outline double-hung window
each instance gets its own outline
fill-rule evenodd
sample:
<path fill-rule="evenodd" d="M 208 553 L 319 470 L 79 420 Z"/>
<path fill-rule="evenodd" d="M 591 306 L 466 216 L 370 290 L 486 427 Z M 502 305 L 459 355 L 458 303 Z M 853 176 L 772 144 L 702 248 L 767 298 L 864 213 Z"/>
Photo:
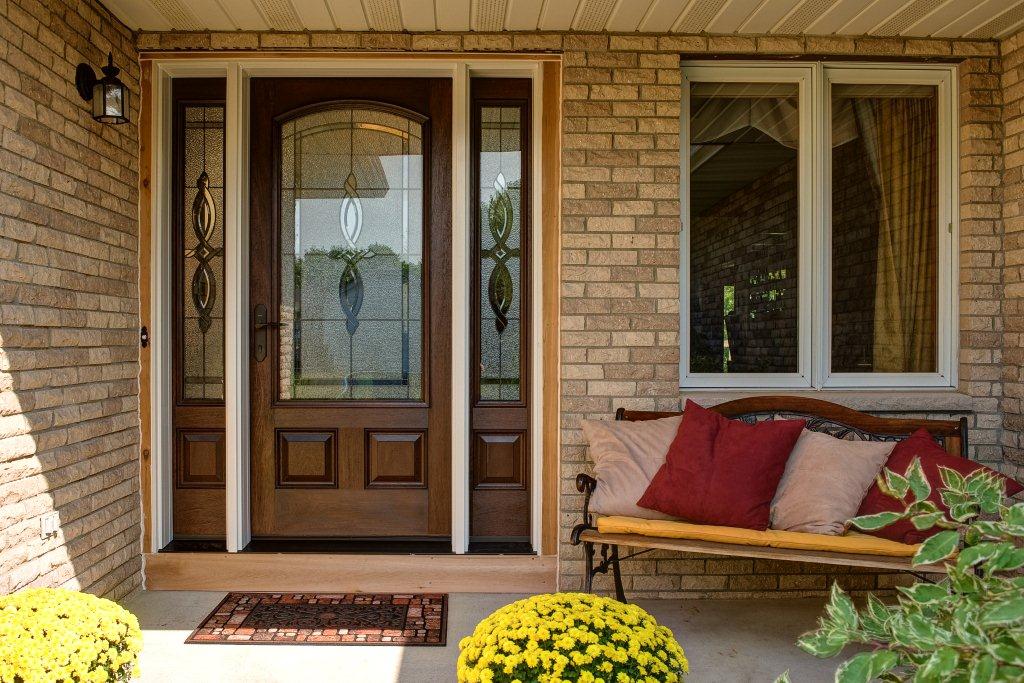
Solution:
<path fill-rule="evenodd" d="M 683 65 L 681 212 L 681 382 L 683 387 L 750 388 L 949 387 L 955 385 L 956 257 L 956 126 L 954 68 L 944 65 L 707 63 Z"/>

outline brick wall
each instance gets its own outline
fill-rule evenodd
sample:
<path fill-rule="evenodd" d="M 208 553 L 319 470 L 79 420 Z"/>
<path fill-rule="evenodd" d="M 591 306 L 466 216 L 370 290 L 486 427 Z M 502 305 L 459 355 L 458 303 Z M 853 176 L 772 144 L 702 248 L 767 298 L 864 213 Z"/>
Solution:
<path fill-rule="evenodd" d="M 577 472 L 590 469 L 578 422 L 585 418 L 609 418 L 616 407 L 678 410 L 679 319 L 678 314 L 680 53 L 795 53 L 892 58 L 929 56 L 960 57 L 961 226 L 960 389 L 967 398 L 952 401 L 929 394 L 915 400 L 845 395 L 841 401 L 882 414 L 971 415 L 972 457 L 1003 466 L 1000 413 L 1003 335 L 1001 154 L 1003 129 L 999 45 L 993 42 L 859 38 L 511 34 L 237 33 L 142 33 L 137 40 L 142 50 L 209 49 L 464 51 L 546 50 L 563 53 L 562 359 L 561 474 L 561 588 L 574 589 L 582 583 L 581 553 L 566 542 L 569 528 L 577 521 L 581 500 L 572 483 Z M 822 591 L 830 574 L 855 590 L 889 586 L 892 576 L 816 566 L 663 553 L 627 563 L 626 589 L 634 596 L 701 596 L 796 595 Z"/>
<path fill-rule="evenodd" d="M 1024 31 L 1002 42 L 1002 83 L 1004 104 L 1002 124 L 1005 132 L 1002 198 L 1004 254 L 1003 285 L 1004 325 L 1002 344 L 994 353 L 1001 352 L 1004 364 L 1004 397 L 1001 404 L 1004 415 L 1002 440 L 1007 466 L 1014 467 L 1019 479 L 1024 475 Z"/>
<path fill-rule="evenodd" d="M 0 375 L 0 594 L 28 585 L 66 586 L 115 597 L 125 596 L 141 584 L 138 426 L 138 263 L 137 244 L 138 160 L 137 103 L 139 70 L 133 35 L 93 0 L 0 0 Z M 75 68 L 83 60 L 97 69 L 111 52 L 133 94 L 131 123 L 117 127 L 96 123 L 74 89 Z M 55 511 L 59 517 L 59 534 L 46 540 L 40 538 L 40 517 Z"/>
<path fill-rule="evenodd" d="M 565 38 L 564 166 L 563 243 L 565 250 L 563 277 L 563 515 L 579 507 L 570 480 L 589 466 L 578 424 L 583 417 L 606 417 L 618 406 L 645 409 L 678 409 L 680 397 L 678 386 L 678 109 L 681 96 L 676 51 L 700 52 L 775 51 L 850 54 L 915 54 L 922 51 L 969 56 L 959 67 L 964 108 L 961 114 L 963 245 L 964 249 L 961 389 L 976 399 L 971 404 L 975 456 L 998 461 L 999 360 L 991 351 L 999 344 L 998 261 L 999 176 L 974 171 L 979 166 L 997 167 L 1000 148 L 998 54 L 994 44 L 836 39 L 661 38 L 615 37 Z M 826 569 L 807 565 L 684 557 L 665 554 L 634 563 L 625 582 L 633 594 L 702 596 L 801 593 L 825 588 Z M 575 548 L 563 547 L 561 568 L 563 589 L 579 585 L 583 566 Z M 890 577 L 849 571 L 840 578 L 850 588 L 867 589 L 888 584 Z M 923 401 L 899 406 L 902 410 L 930 413 L 932 407 Z"/>

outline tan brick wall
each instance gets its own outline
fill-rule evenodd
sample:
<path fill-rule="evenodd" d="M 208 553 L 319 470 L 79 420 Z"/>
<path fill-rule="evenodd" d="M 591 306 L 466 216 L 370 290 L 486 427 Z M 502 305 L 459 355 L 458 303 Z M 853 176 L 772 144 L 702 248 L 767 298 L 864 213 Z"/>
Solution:
<path fill-rule="evenodd" d="M 65 586 L 120 598 L 138 587 L 141 579 L 138 426 L 138 250 L 137 246 L 138 158 L 138 63 L 132 34 L 94 0 L 0 0 L 0 594 L 28 585 Z M 134 99 L 130 124 L 114 127 L 94 122 L 74 86 L 76 65 L 83 60 L 98 68 L 111 50 Z M 40 516 L 53 511 L 59 515 L 60 534 L 44 541 L 40 536 Z"/>
<path fill-rule="evenodd" d="M 634 35 L 254 33 L 139 34 L 138 47 L 143 50 L 212 49 L 463 51 L 545 50 L 563 53 L 562 357 L 561 550 L 562 589 L 579 587 L 583 566 L 577 549 L 564 542 L 571 526 L 577 522 L 581 500 L 572 483 L 577 472 L 590 469 L 578 422 L 587 417 L 609 418 L 615 408 L 678 409 L 681 396 L 678 384 L 679 115 L 681 102 L 679 53 L 787 53 L 898 58 L 905 56 L 960 57 L 961 231 L 960 390 L 970 397 L 940 411 L 931 397 L 901 403 L 875 412 L 970 416 L 974 457 L 1002 466 L 1002 391 L 1002 106 L 999 45 L 994 42 L 826 37 L 723 37 Z M 817 566 L 662 554 L 627 563 L 626 589 L 634 596 L 702 596 L 797 595 L 821 591 L 836 570 Z M 857 590 L 891 586 L 892 575 L 840 570 L 840 581 Z M 846 397 L 859 406 L 864 397 Z"/>
<path fill-rule="evenodd" d="M 1004 100 L 1002 123 L 1004 130 L 1004 160 L 1002 196 L 1004 253 L 1003 286 L 1004 325 L 1001 350 L 1004 364 L 1003 430 L 1002 441 L 1007 464 L 1014 466 L 1019 478 L 1024 474 L 1024 31 L 1001 42 L 1002 64 L 1002 88 Z"/>

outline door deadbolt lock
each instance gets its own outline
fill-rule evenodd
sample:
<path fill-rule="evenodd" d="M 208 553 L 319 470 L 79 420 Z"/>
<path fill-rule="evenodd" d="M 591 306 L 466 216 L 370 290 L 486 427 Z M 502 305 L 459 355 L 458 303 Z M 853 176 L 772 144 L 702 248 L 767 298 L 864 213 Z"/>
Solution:
<path fill-rule="evenodd" d="M 284 325 L 281 322 L 268 320 L 268 312 L 265 304 L 259 304 L 254 308 L 253 315 L 253 352 L 254 358 L 258 363 L 266 359 L 269 340 L 268 331 L 270 328 L 279 329 Z"/>

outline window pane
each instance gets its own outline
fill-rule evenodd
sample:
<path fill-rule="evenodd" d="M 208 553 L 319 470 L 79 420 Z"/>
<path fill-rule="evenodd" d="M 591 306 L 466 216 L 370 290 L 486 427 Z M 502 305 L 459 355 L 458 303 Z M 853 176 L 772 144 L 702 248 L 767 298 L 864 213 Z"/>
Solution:
<path fill-rule="evenodd" d="M 521 108 L 517 106 L 484 106 L 480 108 L 479 205 L 480 310 L 479 314 L 480 376 L 479 397 L 486 401 L 520 401 L 521 295 L 521 265 L 522 153 Z"/>
<path fill-rule="evenodd" d="M 223 228 L 224 182 L 224 107 L 219 105 L 187 105 L 183 110 L 181 152 L 183 173 L 180 215 L 185 219 L 179 229 L 184 248 L 181 253 L 180 280 L 182 309 L 182 400 L 189 402 L 223 401 L 224 395 L 224 304 L 223 300 L 224 236 Z"/>
<path fill-rule="evenodd" d="M 694 83 L 690 88 L 690 372 L 717 373 L 798 373 L 798 271 L 799 186 L 798 171 L 799 121 L 799 93 L 797 84 Z"/>
<path fill-rule="evenodd" d="M 281 146 L 281 221 L 280 396 L 284 399 L 421 399 L 423 395 L 423 161 L 421 124 L 400 115 L 375 109 L 343 106 L 303 116 L 283 124 Z"/>
<path fill-rule="evenodd" d="M 832 89 L 832 370 L 836 372 L 936 372 L 938 223 L 937 94 L 934 86 L 876 85 L 834 85 Z"/>

